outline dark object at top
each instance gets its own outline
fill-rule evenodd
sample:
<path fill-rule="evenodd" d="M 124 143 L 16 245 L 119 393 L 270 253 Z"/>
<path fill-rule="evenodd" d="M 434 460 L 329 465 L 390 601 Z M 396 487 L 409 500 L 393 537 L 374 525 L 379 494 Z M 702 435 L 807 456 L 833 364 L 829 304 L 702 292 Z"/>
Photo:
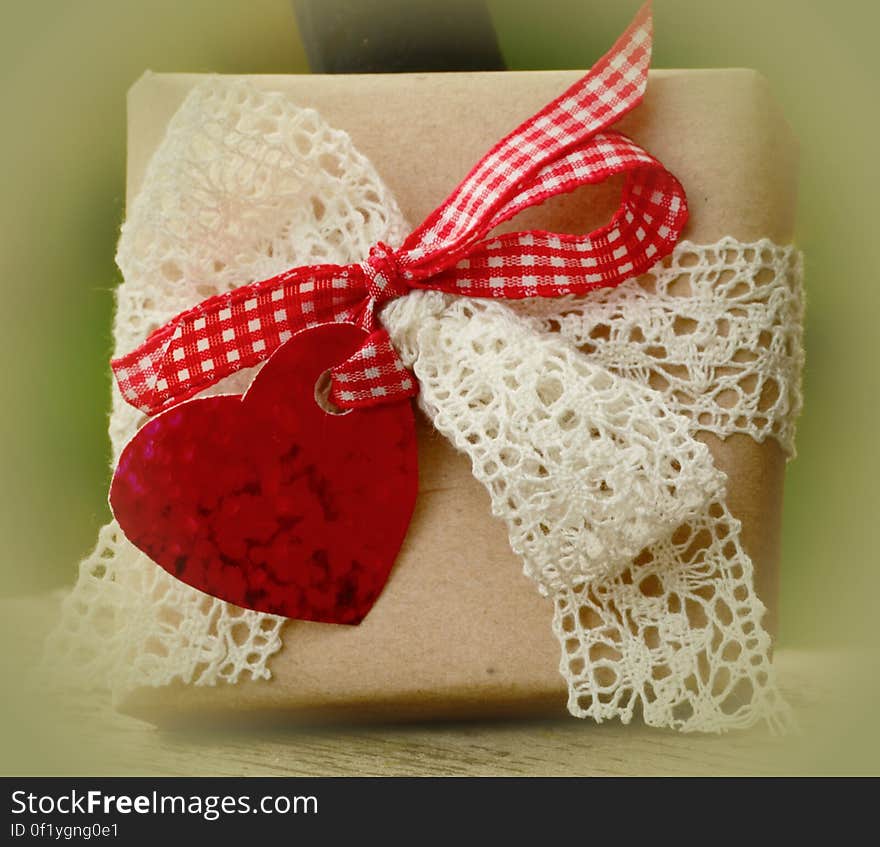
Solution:
<path fill-rule="evenodd" d="M 319 73 L 367 73 L 441 71 L 501 70 L 505 67 L 486 5 L 482 0 L 294 0 L 295 13 L 312 72 Z"/>

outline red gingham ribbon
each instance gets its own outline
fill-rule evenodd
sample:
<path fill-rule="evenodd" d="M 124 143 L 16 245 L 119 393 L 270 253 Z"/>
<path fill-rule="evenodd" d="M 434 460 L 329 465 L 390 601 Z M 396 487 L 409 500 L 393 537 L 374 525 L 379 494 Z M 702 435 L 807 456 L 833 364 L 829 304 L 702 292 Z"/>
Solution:
<path fill-rule="evenodd" d="M 412 396 L 418 390 L 414 376 L 403 366 L 377 316 L 378 306 L 417 287 L 472 297 L 518 298 L 584 293 L 641 274 L 672 250 L 688 218 L 684 188 L 659 162 L 622 134 L 606 129 L 639 103 L 646 87 L 652 40 L 652 15 L 649 1 L 610 51 L 581 80 L 494 146 L 454 191 L 396 250 L 379 242 L 362 264 L 303 266 L 203 301 L 154 332 L 141 347 L 111 363 L 125 400 L 151 415 L 179 402 L 233 372 L 260 363 L 297 331 L 328 322 L 355 322 L 371 334 L 354 356 L 333 368 L 331 398 L 339 407 L 356 408 Z M 527 231 L 486 238 L 490 231 L 519 212 L 546 199 L 619 173 L 626 175 L 619 208 L 606 226 L 584 236 Z"/>

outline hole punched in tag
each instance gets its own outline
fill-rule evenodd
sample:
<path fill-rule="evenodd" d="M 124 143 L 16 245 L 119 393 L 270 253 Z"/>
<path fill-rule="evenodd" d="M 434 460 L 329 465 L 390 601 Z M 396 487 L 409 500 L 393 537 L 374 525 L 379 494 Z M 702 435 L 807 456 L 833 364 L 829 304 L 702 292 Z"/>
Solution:
<path fill-rule="evenodd" d="M 353 409 L 344 409 L 336 405 L 330 398 L 330 393 L 332 385 L 332 380 L 331 371 L 328 369 L 321 373 L 315 383 L 314 392 L 315 403 L 327 414 L 335 416 L 344 416 L 350 413 Z"/>

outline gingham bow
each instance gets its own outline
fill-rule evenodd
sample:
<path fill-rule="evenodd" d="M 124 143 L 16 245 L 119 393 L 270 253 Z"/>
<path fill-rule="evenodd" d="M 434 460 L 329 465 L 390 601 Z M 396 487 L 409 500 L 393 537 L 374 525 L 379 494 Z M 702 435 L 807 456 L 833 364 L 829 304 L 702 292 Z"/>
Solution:
<path fill-rule="evenodd" d="M 111 363 L 123 395 L 130 403 L 151 415 L 181 401 L 237 370 L 257 365 L 299 330 L 329 322 L 354 322 L 370 332 L 362 348 L 332 370 L 331 398 L 339 407 L 356 408 L 412 396 L 417 390 L 415 378 L 402 364 L 378 318 L 378 306 L 417 287 L 465 296 L 515 299 L 581 294 L 601 286 L 612 286 L 643 272 L 672 250 L 688 217 L 683 187 L 659 162 L 622 134 L 606 129 L 643 100 L 650 60 L 653 16 L 648 2 L 611 50 L 581 80 L 498 143 L 439 207 L 396 250 L 379 243 L 362 264 L 303 266 L 203 301 L 157 330 L 137 349 Z M 606 226 L 584 236 L 528 231 L 488 237 L 492 230 L 531 205 L 620 173 L 626 175 L 619 208 Z"/>

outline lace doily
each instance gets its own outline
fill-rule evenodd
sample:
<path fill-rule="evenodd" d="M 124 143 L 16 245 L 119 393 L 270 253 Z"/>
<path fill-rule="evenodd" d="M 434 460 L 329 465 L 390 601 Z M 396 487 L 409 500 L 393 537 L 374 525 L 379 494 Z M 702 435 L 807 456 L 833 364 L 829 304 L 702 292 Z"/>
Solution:
<path fill-rule="evenodd" d="M 785 717 L 775 689 L 761 604 L 752 589 L 752 565 L 739 543 L 739 524 L 724 507 L 724 479 L 694 432 L 745 433 L 760 441 L 773 436 L 791 454 L 794 419 L 800 407 L 801 329 L 800 259 L 794 248 L 725 240 L 707 247 L 681 243 L 670 258 L 639 279 L 582 298 L 498 303 L 423 293 L 392 302 L 382 318 L 421 383 L 420 402 L 439 430 L 471 457 L 475 476 L 486 485 L 528 573 L 551 600 L 572 713 L 601 720 L 641 713 L 649 724 L 711 731 Z M 329 128 L 313 110 L 296 108 L 282 95 L 260 91 L 244 81 L 212 79 L 194 89 L 169 126 L 124 225 L 117 258 L 125 279 L 119 290 L 115 334 L 117 356 L 132 349 L 153 329 L 204 297 L 303 263 L 359 261 L 378 240 L 397 245 L 408 230 L 396 204 L 371 164 L 354 149 L 347 134 Z M 279 649 L 282 619 L 229 606 L 173 579 L 134 548 L 111 522 L 85 562 L 46 650 L 47 662 L 118 691 L 179 680 L 199 685 L 269 677 L 269 657 Z M 110 428 L 114 458 L 143 421 L 115 390 Z M 210 391 L 240 391 L 253 374 L 239 373 Z"/>

